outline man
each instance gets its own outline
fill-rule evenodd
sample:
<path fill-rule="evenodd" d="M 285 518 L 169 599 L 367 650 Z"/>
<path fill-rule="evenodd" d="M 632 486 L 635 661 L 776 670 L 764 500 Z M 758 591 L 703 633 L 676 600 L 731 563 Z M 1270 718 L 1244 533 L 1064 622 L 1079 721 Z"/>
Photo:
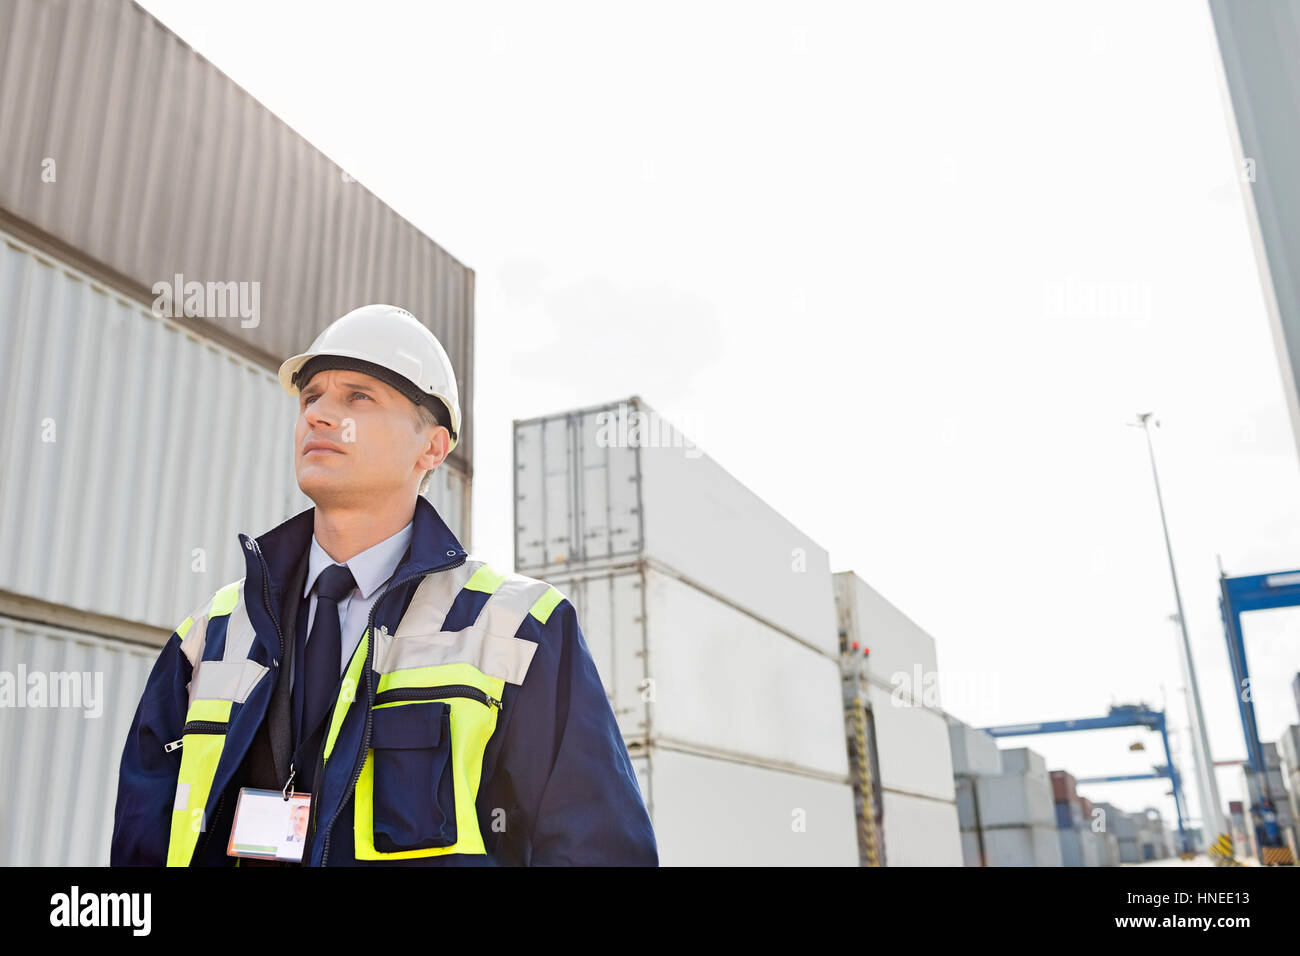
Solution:
<path fill-rule="evenodd" d="M 454 374 L 442 345 L 408 311 L 372 304 L 341 317 L 280 368 L 280 382 L 298 401 L 293 458 L 299 486 L 315 505 L 255 539 L 240 533 L 247 574 L 214 595 L 174 630 L 151 672 L 122 755 L 111 854 L 112 865 L 287 865 L 227 855 L 233 812 L 260 789 L 272 812 L 296 793 L 311 794 L 302 865 L 657 865 L 657 846 L 635 774 L 571 603 L 545 581 L 500 573 L 467 553 L 420 490 L 455 446 L 462 423 Z"/>

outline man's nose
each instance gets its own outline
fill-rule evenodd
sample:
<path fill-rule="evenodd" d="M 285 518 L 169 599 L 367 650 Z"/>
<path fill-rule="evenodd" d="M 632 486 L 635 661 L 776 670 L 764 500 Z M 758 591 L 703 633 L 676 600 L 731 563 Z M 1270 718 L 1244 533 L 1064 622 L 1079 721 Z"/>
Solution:
<path fill-rule="evenodd" d="M 307 422 L 314 427 L 319 424 L 331 426 L 337 422 L 336 412 L 333 408 L 330 400 L 320 396 L 310 403 L 303 412 Z"/>

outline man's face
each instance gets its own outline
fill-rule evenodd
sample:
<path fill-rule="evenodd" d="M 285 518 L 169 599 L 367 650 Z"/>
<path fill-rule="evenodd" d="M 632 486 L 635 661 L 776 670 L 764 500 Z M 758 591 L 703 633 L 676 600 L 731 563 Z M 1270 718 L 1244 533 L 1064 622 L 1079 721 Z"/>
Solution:
<path fill-rule="evenodd" d="M 441 425 L 416 429 L 416 408 L 404 395 L 374 377 L 359 372 L 333 369 L 317 372 L 298 394 L 299 412 L 294 437 L 296 475 L 300 489 L 317 504 L 363 506 L 411 490 L 412 496 L 424 471 L 439 464 L 446 457 L 450 436 Z"/>

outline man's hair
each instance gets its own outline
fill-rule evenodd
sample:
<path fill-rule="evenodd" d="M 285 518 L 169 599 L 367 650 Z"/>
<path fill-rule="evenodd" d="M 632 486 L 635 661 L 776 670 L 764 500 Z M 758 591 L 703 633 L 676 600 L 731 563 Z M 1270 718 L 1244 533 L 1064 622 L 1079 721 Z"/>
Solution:
<path fill-rule="evenodd" d="M 447 420 L 447 413 L 441 407 L 436 411 L 423 404 L 413 404 L 414 412 L 413 421 L 417 431 L 422 431 L 429 426 L 438 426 L 449 427 Z M 432 483 L 434 469 L 429 469 L 422 478 L 418 488 L 418 493 L 424 495 Z"/>

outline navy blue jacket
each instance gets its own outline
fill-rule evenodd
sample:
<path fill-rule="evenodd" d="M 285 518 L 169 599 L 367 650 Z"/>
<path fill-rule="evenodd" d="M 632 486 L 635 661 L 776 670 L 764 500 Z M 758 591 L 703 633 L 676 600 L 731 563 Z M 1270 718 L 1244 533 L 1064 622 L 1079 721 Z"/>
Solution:
<path fill-rule="evenodd" d="M 481 781 L 475 805 L 486 854 L 457 853 L 403 860 L 356 860 L 353 845 L 353 793 L 373 721 L 372 703 L 378 676 L 373 669 L 374 640 L 369 642 L 356 702 L 347 709 L 330 758 L 317 780 L 313 818 L 304 865 L 658 865 L 657 845 L 636 775 L 572 604 L 564 597 L 544 621 L 526 615 L 514 637 L 536 644 L 522 684 L 505 683 L 497 724 L 483 754 Z M 167 752 L 163 745 L 182 738 L 196 664 L 223 658 L 230 616 L 211 616 L 200 649 L 178 626 L 159 654 L 133 719 L 121 760 L 110 861 L 112 865 L 163 865 L 167 860 L 174 802 L 184 805 L 176 784 L 182 751 Z M 239 534 L 247 566 L 239 601 L 253 633 L 231 638 L 247 648 L 251 671 L 267 671 L 243 700 L 232 704 L 224 746 L 203 815 L 205 823 L 191 865 L 236 865 L 225 849 L 241 776 L 252 743 L 263 727 L 280 668 L 283 643 L 281 613 L 293 574 L 310 544 L 315 510 L 309 508 L 256 539 Z M 423 576 L 463 565 L 469 556 L 428 500 L 418 497 L 411 546 L 373 609 L 374 629 L 395 633 Z M 441 630 L 457 631 L 473 624 L 489 597 L 480 591 L 460 589 Z"/>

